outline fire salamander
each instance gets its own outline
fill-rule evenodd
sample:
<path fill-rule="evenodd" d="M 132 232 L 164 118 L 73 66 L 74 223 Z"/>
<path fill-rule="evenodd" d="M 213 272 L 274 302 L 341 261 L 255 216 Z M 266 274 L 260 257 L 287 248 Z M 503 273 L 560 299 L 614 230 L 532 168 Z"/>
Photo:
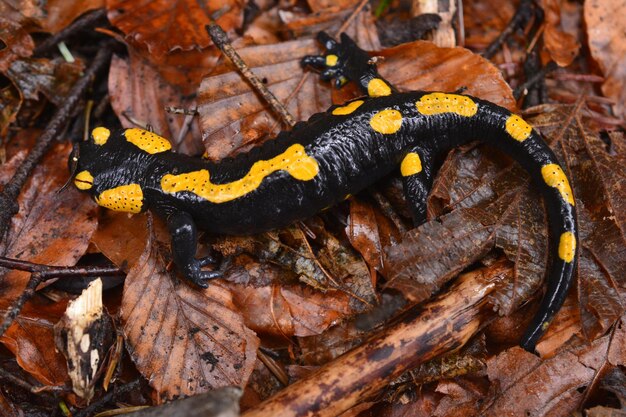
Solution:
<path fill-rule="evenodd" d="M 206 231 L 223 234 L 250 234 L 281 227 L 311 216 L 361 190 L 400 167 L 407 199 L 411 206 L 415 223 L 420 224 L 426 220 L 426 199 L 433 180 L 433 161 L 438 154 L 477 137 L 504 151 L 528 171 L 544 198 L 550 224 L 552 258 L 546 295 L 521 344 L 531 351 L 561 306 L 571 283 L 577 260 L 577 227 L 574 197 L 567 176 L 555 156 L 537 132 L 518 116 L 490 102 L 467 95 L 424 91 L 399 92 L 379 75 L 367 54 L 345 35 L 338 43 L 322 32 L 319 37 L 327 50 L 325 55 L 304 57 L 303 63 L 320 71 L 323 79 L 334 79 L 338 87 L 349 81 L 357 82 L 367 96 L 329 109 L 245 154 L 216 163 L 172 152 L 169 140 L 136 127 L 115 134 L 103 127 L 94 128 L 89 140 L 77 145 L 72 155 L 75 187 L 91 194 L 98 204 L 108 209 L 135 213 L 148 209 L 165 218 L 171 235 L 174 261 L 185 277 L 204 288 L 208 280 L 220 276 L 219 272 L 201 269 L 214 261 L 210 257 L 196 259 L 196 225 Z"/>

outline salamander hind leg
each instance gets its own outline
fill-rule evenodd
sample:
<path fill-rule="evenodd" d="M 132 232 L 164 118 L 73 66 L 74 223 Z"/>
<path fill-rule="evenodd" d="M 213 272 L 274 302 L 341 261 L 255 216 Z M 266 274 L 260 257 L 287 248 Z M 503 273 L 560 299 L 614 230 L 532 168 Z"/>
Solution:
<path fill-rule="evenodd" d="M 195 258 L 197 246 L 197 235 L 195 223 L 189 213 L 181 211 L 176 211 L 168 216 L 167 223 L 169 231 L 171 235 L 172 249 L 172 254 L 176 265 L 186 278 L 195 284 L 203 288 L 208 288 L 208 280 L 221 277 L 221 272 L 217 271 L 208 271 L 202 270 L 202 267 L 215 262 L 213 258 L 207 257 L 199 259 Z"/>
<path fill-rule="evenodd" d="M 322 79 L 327 80 L 335 79 L 335 85 L 338 89 L 349 81 L 356 82 L 362 91 L 370 97 L 385 96 L 397 91 L 392 85 L 381 77 L 367 52 L 361 49 L 349 36 L 342 34 L 341 41 L 337 42 L 324 32 L 319 32 L 318 41 L 323 44 L 326 49 L 326 54 L 306 56 L 302 59 L 302 66 L 310 66 L 319 71 Z"/>
<path fill-rule="evenodd" d="M 431 163 L 428 153 L 420 149 L 413 149 L 404 157 L 400 165 L 400 169 L 403 180 L 404 190 L 407 201 L 410 207 L 413 219 L 414 225 L 418 226 L 426 221 L 427 198 L 432 186 L 432 173 L 433 169 Z"/>

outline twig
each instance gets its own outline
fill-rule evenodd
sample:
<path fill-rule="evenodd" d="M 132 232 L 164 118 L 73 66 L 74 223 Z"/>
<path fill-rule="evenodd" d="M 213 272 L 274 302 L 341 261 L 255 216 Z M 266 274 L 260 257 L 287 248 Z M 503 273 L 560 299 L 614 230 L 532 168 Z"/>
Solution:
<path fill-rule="evenodd" d="M 439 355 L 462 346 L 482 327 L 496 316 L 490 303 L 490 294 L 499 287 L 501 282 L 511 277 L 512 269 L 504 262 L 490 267 L 470 272 L 459 277 L 457 284 L 446 294 L 420 308 L 413 309 L 394 325 L 389 326 L 360 346 L 348 352 L 322 367 L 310 375 L 287 387 L 266 401 L 244 413 L 241 417 L 271 417 L 279 415 L 285 417 L 295 417 L 314 415 L 321 417 L 336 416 L 376 394 L 385 386 L 406 371 Z"/>
<path fill-rule="evenodd" d="M 544 79 L 547 74 L 557 69 L 558 67 L 555 61 L 551 61 L 538 71 L 530 78 L 527 81 L 515 88 L 513 94 L 516 100 L 520 98 L 524 91 L 528 89 L 536 83 Z"/>
<path fill-rule="evenodd" d="M 91 28 L 97 24 L 99 20 L 104 20 L 106 17 L 106 9 L 102 8 L 93 11 L 82 16 L 68 26 L 52 36 L 46 39 L 37 46 L 34 51 L 34 55 L 39 56 L 46 54 L 60 42 L 66 39 L 76 32 L 77 32 L 86 28 Z"/>
<path fill-rule="evenodd" d="M 57 110 L 39 139 L 26 158 L 16 171 L 13 177 L 5 186 L 0 195 L 0 240 L 4 237 L 8 229 L 10 219 L 18 212 L 19 208 L 16 201 L 21 189 L 35 167 L 42 158 L 53 141 L 62 132 L 68 121 L 72 117 L 83 94 L 91 83 L 96 74 L 102 69 L 109 60 L 112 52 L 112 41 L 109 41 L 99 50 L 91 65 L 85 72 L 82 78 L 76 82 L 61 106 Z"/>
<path fill-rule="evenodd" d="M 215 44 L 231 61 L 238 69 L 245 79 L 249 81 L 256 92 L 262 96 L 265 101 L 269 104 L 272 109 L 288 126 L 293 127 L 296 123 L 293 117 L 286 108 L 250 69 L 231 45 L 226 34 L 220 26 L 216 22 L 212 22 L 205 26 L 205 28 Z"/>
<path fill-rule="evenodd" d="M 73 414 L 74 417 L 84 417 L 92 415 L 98 409 L 102 407 L 106 404 L 115 400 L 118 400 L 122 395 L 134 390 L 138 388 L 140 384 L 140 379 L 137 379 L 129 383 L 121 386 L 115 386 L 113 390 L 104 395 L 94 402 L 87 407 Z"/>
<path fill-rule="evenodd" d="M 517 28 L 525 26 L 532 16 L 533 14 L 533 0 L 522 0 L 519 5 L 514 15 L 500 35 L 488 46 L 482 54 L 484 58 L 488 59 L 492 57 L 502 45 L 512 34 Z"/>

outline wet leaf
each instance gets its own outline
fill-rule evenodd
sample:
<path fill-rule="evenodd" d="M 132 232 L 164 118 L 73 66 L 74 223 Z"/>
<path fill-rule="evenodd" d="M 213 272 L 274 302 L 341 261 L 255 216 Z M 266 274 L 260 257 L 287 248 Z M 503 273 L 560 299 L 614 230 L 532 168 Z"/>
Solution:
<path fill-rule="evenodd" d="M 21 106 L 22 101 L 18 91 L 12 84 L 10 84 L 4 88 L 0 89 L 0 136 L 6 137 L 7 130 L 10 124 L 14 122 L 17 114 Z"/>
<path fill-rule="evenodd" d="M 179 49 L 183 50 L 202 49 L 207 47 L 212 43 L 205 29 L 214 13 L 219 12 L 220 17 L 215 20 L 226 32 L 241 25 L 241 3 L 234 0 L 225 0 L 220 2 L 201 0 L 159 0 L 146 3 L 141 3 L 125 0 L 106 0 L 109 21 L 125 33 L 127 41 L 139 46 L 145 45 L 152 54 L 162 55 Z"/>
<path fill-rule="evenodd" d="M 62 199 L 55 193 L 67 180 L 67 161 L 71 146 L 66 143 L 55 145 L 36 169 L 18 198 L 19 212 L 13 219 L 8 236 L 1 242 L 0 251 L 5 256 L 26 260 L 32 262 L 51 265 L 73 265 L 85 253 L 90 238 L 96 228 L 95 203 L 73 188 L 64 191 Z M 23 291 L 30 274 L 25 272 L 0 269 L 0 308 L 6 306 Z M 0 171 L 0 182 L 6 183 L 15 169 L 14 164 L 5 164 Z"/>
<path fill-rule="evenodd" d="M 91 242 L 110 260 L 124 271 L 128 271 L 130 267 L 134 266 L 144 251 L 148 235 L 145 216 L 135 215 L 131 215 L 127 213 L 109 211 L 105 211 L 101 213 L 98 225 L 98 228 L 92 237 Z"/>
<path fill-rule="evenodd" d="M 278 122 L 275 116 L 267 111 L 265 104 L 237 72 L 228 72 L 204 78 L 198 92 L 198 109 L 207 155 L 210 159 L 221 159 L 232 152 L 255 143 L 257 139 L 267 134 L 276 133 L 285 127 Z M 263 45 L 244 48 L 238 51 L 242 58 L 259 78 L 267 81 L 266 85 L 279 101 L 283 103 L 296 120 L 306 120 L 321 107 L 330 107 L 330 99 L 314 76 L 307 77 L 302 86 L 298 87 L 303 75 L 300 65 L 301 56 L 319 53 L 314 40 L 297 40 L 274 45 Z"/>
<path fill-rule="evenodd" d="M 522 294 L 532 294 L 541 284 L 546 270 L 548 254 L 548 244 L 545 226 L 545 214 L 542 206 L 537 203 L 537 196 L 526 192 L 520 192 L 511 203 L 511 209 L 506 211 L 499 221 L 499 225 L 496 230 L 496 246 L 503 249 L 508 259 L 515 263 L 515 279 L 502 287 L 493 298 L 500 314 L 509 314 L 519 306 L 523 299 L 516 299 Z"/>
<path fill-rule="evenodd" d="M 382 247 L 378 227 L 376 221 L 376 216 L 373 207 L 357 198 L 350 199 L 350 214 L 348 226 L 346 228 L 346 233 L 351 244 L 363 257 L 369 266 L 373 271 L 382 269 Z"/>
<path fill-rule="evenodd" d="M 479 209 L 468 208 L 457 210 L 438 219 L 426 223 L 420 227 L 407 232 L 400 244 L 386 249 L 386 267 L 387 287 L 405 291 L 411 288 L 410 282 L 414 282 L 416 287 L 412 294 L 404 293 L 414 302 L 418 302 L 429 296 L 448 280 L 488 252 L 493 246 L 495 239 L 493 226 L 484 224 L 492 221 L 490 214 Z"/>
<path fill-rule="evenodd" d="M 231 292 L 214 280 L 207 290 L 199 290 L 177 280 L 172 273 L 167 271 L 160 246 L 151 235 L 144 252 L 139 260 L 130 270 L 125 283 L 121 312 L 124 333 L 132 360 L 162 399 L 169 399 L 183 395 L 190 395 L 229 385 L 245 386 L 255 363 L 258 340 L 254 333 L 246 327 L 232 300 Z"/>
<path fill-rule="evenodd" d="M 626 67 L 623 63 L 626 58 L 626 42 L 624 38 L 623 28 L 626 27 L 626 0 L 591 0 L 584 3 L 584 15 L 590 52 L 593 57 L 598 63 L 606 79 L 602 86 L 603 94 L 614 101 L 613 109 L 615 114 L 623 120 L 626 116 Z"/>
<path fill-rule="evenodd" d="M 38 94 L 42 93 L 53 103 L 57 105 L 61 104 L 67 94 L 81 74 L 83 70 L 83 65 L 79 62 L 71 64 L 59 59 L 54 60 L 29 58 L 15 60 L 11 65 L 6 75 L 12 80 L 24 98 L 31 100 L 38 100 Z"/>
<path fill-rule="evenodd" d="M 293 336 L 309 336 L 319 334 L 346 317 L 353 313 L 349 305 L 350 297 L 339 291 L 330 291 L 325 293 L 317 291 L 300 284 L 284 285 L 271 284 L 261 287 L 236 285 L 232 284 L 227 286 L 232 290 L 234 302 L 242 312 L 247 326 L 258 332 L 265 334 L 271 334 L 287 338 Z"/>
<path fill-rule="evenodd" d="M 569 415 L 577 410 L 584 395 L 586 387 L 591 384 L 604 363 L 609 341 L 609 337 L 602 337 L 588 346 L 584 345 L 576 349 L 562 350 L 557 356 L 543 361 L 518 347 L 510 349 L 488 360 L 488 375 L 492 385 L 491 400 L 481 414 L 489 416 L 515 415 L 524 416 Z"/>
<path fill-rule="evenodd" d="M 0 72 L 6 74 L 12 62 L 17 59 L 28 57 L 32 54 L 34 47 L 34 43 L 31 37 L 23 27 L 15 21 L 0 15 L 0 40 L 7 46 L 0 50 Z"/>
<path fill-rule="evenodd" d="M 216 160 L 249 148 L 264 137 L 270 137 L 287 128 L 268 108 L 267 104 L 261 100 L 239 73 L 233 71 L 232 65 L 225 64 L 217 68 L 211 76 L 204 78 L 198 92 L 198 109 L 207 158 Z M 267 87 L 297 121 L 306 121 L 311 115 L 327 109 L 331 104 L 328 87 L 318 80 L 318 76 L 308 71 L 305 75 L 299 61 L 306 55 L 319 54 L 321 50 L 315 40 L 307 39 L 268 45 L 251 46 L 236 50 L 259 79 L 264 80 Z M 351 34 L 358 30 L 361 35 L 357 40 L 361 38 L 370 39 L 366 44 L 359 42 L 366 50 L 370 45 L 377 46 L 378 42 L 374 25 L 359 28 L 353 23 L 346 33 Z"/>
<path fill-rule="evenodd" d="M 185 116 L 168 114 L 165 110 L 166 105 L 181 108 L 194 108 L 194 102 L 192 97 L 183 98 L 177 87 L 171 85 L 164 81 L 152 65 L 138 55 L 131 52 L 128 58 L 113 56 L 109 77 L 109 92 L 111 96 L 111 105 L 125 128 L 137 127 L 136 122 L 142 128 L 148 125 L 158 134 L 169 139 L 175 148 L 182 152 L 189 154 L 199 154 L 202 150 L 200 143 L 200 135 L 196 119 L 191 120 L 188 126 Z"/>
<path fill-rule="evenodd" d="M 65 307 L 65 303 L 58 303 L 54 305 L 48 305 L 34 301 L 30 301 L 4 335 L 0 337 L 0 342 L 15 355 L 20 366 L 42 384 L 59 386 L 70 383 L 67 372 L 66 361 L 62 354 L 55 349 L 54 334 L 53 327 L 63 314 Z"/>

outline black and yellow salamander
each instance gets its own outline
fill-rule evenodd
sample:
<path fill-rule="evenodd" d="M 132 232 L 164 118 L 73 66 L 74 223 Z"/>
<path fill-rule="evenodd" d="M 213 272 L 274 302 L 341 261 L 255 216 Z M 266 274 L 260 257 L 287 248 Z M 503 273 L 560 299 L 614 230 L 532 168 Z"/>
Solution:
<path fill-rule="evenodd" d="M 537 132 L 518 116 L 490 102 L 466 95 L 437 92 L 399 92 L 379 75 L 367 55 L 346 35 L 338 42 L 321 33 L 319 37 L 327 50 L 325 55 L 304 57 L 303 63 L 319 70 L 323 79 L 335 79 L 338 87 L 349 81 L 357 82 L 368 96 L 329 109 L 245 154 L 216 163 L 172 152 L 169 141 L 151 132 L 135 128 L 113 133 L 103 127 L 94 128 L 89 140 L 77 145 L 70 160 L 75 172 L 74 183 L 77 188 L 90 193 L 99 205 L 109 209 L 136 213 L 148 209 L 165 218 L 171 235 L 174 261 L 185 277 L 203 288 L 220 273 L 201 269 L 212 262 L 211 258 L 196 259 L 196 225 L 206 231 L 223 234 L 251 234 L 285 226 L 295 221 L 309 217 L 363 189 L 399 167 L 407 199 L 412 208 L 415 224 L 425 222 L 426 198 L 433 181 L 433 159 L 442 152 L 478 137 L 504 151 L 528 171 L 544 198 L 550 225 L 552 258 L 547 291 L 540 308 L 521 344 L 531 352 L 562 304 L 571 283 L 577 260 L 577 228 L 574 197 L 567 176 L 555 156 Z"/>

